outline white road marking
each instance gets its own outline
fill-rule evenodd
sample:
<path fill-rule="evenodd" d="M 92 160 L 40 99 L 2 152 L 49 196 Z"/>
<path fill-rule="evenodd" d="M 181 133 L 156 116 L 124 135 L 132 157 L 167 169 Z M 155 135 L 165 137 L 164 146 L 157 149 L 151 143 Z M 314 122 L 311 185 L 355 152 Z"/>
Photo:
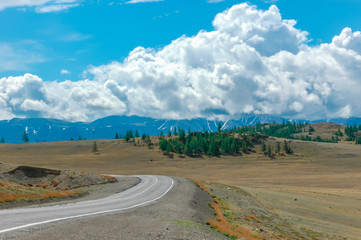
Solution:
<path fill-rule="evenodd" d="M 102 211 L 78 215 L 66 217 L 53 219 L 44 221 L 27 224 L 15 227 L 2 230 L 0 230 L 0 234 L 12 231 L 30 227 L 60 221 L 71 219 L 84 217 L 98 215 L 102 214 L 115 212 L 119 211 L 123 211 L 135 208 L 144 205 L 148 204 L 157 200 L 163 197 L 171 190 L 174 185 L 174 181 L 171 177 L 171 186 L 160 196 L 154 199 L 141 203 L 128 207 L 115 209 Z M 150 188 L 154 186 L 156 184 L 153 184 Z M 145 190 L 141 192 L 143 193 Z M 157 181 L 158 183 L 158 178 Z"/>

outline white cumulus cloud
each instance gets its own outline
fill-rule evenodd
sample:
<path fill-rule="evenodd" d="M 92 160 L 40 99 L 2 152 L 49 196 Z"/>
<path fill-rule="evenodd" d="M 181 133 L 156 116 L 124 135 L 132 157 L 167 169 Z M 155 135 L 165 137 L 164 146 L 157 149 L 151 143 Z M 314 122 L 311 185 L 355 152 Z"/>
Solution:
<path fill-rule="evenodd" d="M 360 33 L 346 28 L 329 43 L 313 46 L 308 45 L 307 33 L 295 27 L 296 21 L 283 19 L 277 7 L 273 6 L 264 11 L 245 3 L 236 5 L 228 10 L 218 14 L 213 21 L 214 31 L 201 31 L 193 37 L 182 36 L 163 48 L 155 49 L 139 47 L 133 50 L 123 62 L 116 61 L 100 66 L 90 67 L 87 71 L 87 79 L 78 81 L 52 82 L 44 81 L 38 77 L 30 74 L 0 79 L 0 117 L 29 116 L 33 115 L 71 120 L 89 121 L 99 117 L 124 114 L 177 119 L 203 117 L 209 118 L 222 117 L 236 117 L 243 113 L 262 113 L 279 115 L 286 117 L 311 119 L 337 117 L 361 116 L 361 106 L 357 100 L 361 92 L 361 70 Z"/>

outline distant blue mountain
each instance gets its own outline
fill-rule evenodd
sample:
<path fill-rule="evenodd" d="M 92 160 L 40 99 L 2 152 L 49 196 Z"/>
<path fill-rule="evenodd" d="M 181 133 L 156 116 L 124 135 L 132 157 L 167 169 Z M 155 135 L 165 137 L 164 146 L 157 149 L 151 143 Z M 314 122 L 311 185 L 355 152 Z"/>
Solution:
<path fill-rule="evenodd" d="M 174 131 L 174 129 L 179 127 L 188 130 L 189 128 L 193 131 L 200 131 L 207 130 L 212 132 L 217 131 L 218 123 L 221 123 L 223 129 L 229 129 L 241 126 L 254 125 L 258 123 L 280 123 L 289 119 L 267 115 L 256 115 L 244 114 L 239 120 L 230 120 L 222 122 L 214 121 L 210 121 L 205 119 L 177 120 L 166 120 L 135 116 L 111 116 L 99 119 L 91 123 L 77 122 L 69 122 L 55 119 L 35 118 L 31 118 L 23 119 L 15 118 L 11 120 L 6 120 L 0 121 L 0 138 L 4 137 L 6 143 L 22 143 L 22 134 L 26 131 L 31 142 L 41 142 L 64 141 L 83 139 L 113 139 L 116 133 L 124 136 L 125 132 L 130 129 L 134 131 L 138 130 L 140 135 L 144 133 L 151 135 L 159 135 L 162 130 L 165 135 L 169 130 Z M 348 125 L 361 124 L 361 118 L 350 118 L 346 119 L 331 119 L 327 121 Z"/>

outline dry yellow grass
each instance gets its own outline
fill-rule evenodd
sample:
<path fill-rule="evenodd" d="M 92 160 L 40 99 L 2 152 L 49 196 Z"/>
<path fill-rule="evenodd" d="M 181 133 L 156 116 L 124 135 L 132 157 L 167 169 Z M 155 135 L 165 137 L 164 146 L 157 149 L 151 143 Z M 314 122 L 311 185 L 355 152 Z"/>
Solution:
<path fill-rule="evenodd" d="M 180 158 L 176 153 L 173 159 L 163 155 L 156 146 L 152 149 L 148 149 L 145 143 L 136 146 L 132 143 L 125 143 L 120 140 L 98 140 L 97 144 L 99 151 L 99 155 L 95 155 L 91 152 L 93 141 L 17 144 L 19 145 L 4 144 L 0 145 L 1 162 L 59 169 L 71 169 L 87 172 L 117 174 L 156 174 L 185 177 L 198 180 L 217 182 L 244 188 L 268 207 L 288 219 L 297 226 L 306 227 L 315 231 L 344 236 L 353 239 L 361 239 L 361 146 L 345 143 L 338 144 L 294 141 L 289 142 L 295 155 L 276 156 L 273 160 L 260 153 L 260 148 L 256 146 L 256 153 L 239 156 L 192 158 L 188 157 Z M 275 148 L 276 142 L 284 139 L 271 138 L 266 142 Z M 152 142 L 156 142 L 156 138 L 152 138 Z"/>
<path fill-rule="evenodd" d="M 223 214 L 222 209 L 225 210 L 229 210 L 229 208 L 226 204 L 219 200 L 219 198 L 211 193 L 208 188 L 203 185 L 201 181 L 195 180 L 192 181 L 199 186 L 202 190 L 206 192 L 212 197 L 214 202 L 209 203 L 210 207 L 214 210 L 216 217 L 216 219 L 209 219 L 207 222 L 211 227 L 228 236 L 237 239 L 241 238 L 245 238 L 250 240 L 263 239 L 263 237 L 256 235 L 258 234 L 253 233 L 249 230 L 236 225 L 231 225 L 229 221 L 227 219 Z"/>
<path fill-rule="evenodd" d="M 72 190 L 70 191 L 56 191 L 51 189 L 47 189 L 42 185 L 38 187 L 26 186 L 14 183 L 0 182 L 0 203 L 3 202 L 21 201 L 26 200 L 44 199 L 51 198 L 65 197 L 73 195 L 80 193 Z"/>

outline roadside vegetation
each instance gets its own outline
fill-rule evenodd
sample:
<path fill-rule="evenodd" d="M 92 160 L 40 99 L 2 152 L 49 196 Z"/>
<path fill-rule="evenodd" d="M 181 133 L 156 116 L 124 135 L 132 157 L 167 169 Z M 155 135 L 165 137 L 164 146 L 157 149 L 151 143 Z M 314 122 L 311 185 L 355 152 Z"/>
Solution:
<path fill-rule="evenodd" d="M 38 184 L 34 185 L 30 183 L 26 184 L 21 184 L 5 182 L 0 182 L 0 203 L 6 202 L 21 201 L 29 200 L 44 199 L 53 198 L 66 197 L 76 195 L 80 193 L 79 191 L 71 190 L 65 190 L 68 188 L 64 188 L 63 190 L 55 190 L 54 188 L 50 188 L 42 184 Z"/>
<path fill-rule="evenodd" d="M 215 217 L 217 219 L 208 219 L 207 224 L 218 231 L 230 238 L 235 239 L 245 238 L 251 240 L 260 239 L 264 239 L 264 237 L 260 236 L 256 233 L 242 227 L 236 224 L 232 224 L 225 216 L 228 215 L 223 213 L 230 210 L 228 206 L 217 196 L 211 193 L 209 189 L 200 181 L 194 180 L 193 182 L 200 188 L 211 196 L 214 202 L 210 202 L 209 205 L 214 211 Z"/>
<path fill-rule="evenodd" d="M 194 180 L 193 182 L 200 188 L 211 196 L 213 201 L 208 204 L 214 211 L 215 218 L 208 219 L 207 224 L 218 231 L 233 239 L 263 240 L 266 239 L 323 239 L 326 237 L 319 233 L 305 228 L 300 228 L 293 226 L 279 216 L 263 206 L 252 196 L 242 189 L 220 184 L 210 183 Z"/>
<path fill-rule="evenodd" d="M 0 163 L 0 203 L 9 202 L 16 202 L 43 199 L 47 199 L 67 197 L 77 195 L 81 195 L 84 191 L 83 187 L 114 182 L 118 181 L 114 177 L 110 176 L 65 170 L 63 171 L 51 169 L 26 166 L 12 166 Z"/>

